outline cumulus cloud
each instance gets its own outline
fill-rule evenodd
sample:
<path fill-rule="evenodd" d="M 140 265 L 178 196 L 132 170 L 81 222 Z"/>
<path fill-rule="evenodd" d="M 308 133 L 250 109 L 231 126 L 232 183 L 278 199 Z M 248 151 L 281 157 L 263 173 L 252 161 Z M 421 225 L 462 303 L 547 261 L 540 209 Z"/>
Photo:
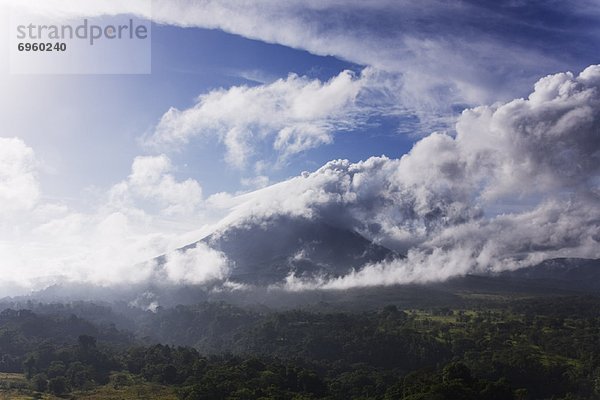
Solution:
<path fill-rule="evenodd" d="M 269 220 L 272 216 L 283 215 L 299 218 L 326 218 L 330 223 L 358 231 L 369 238 L 403 251 L 422 241 L 440 226 L 452 225 L 478 217 L 483 213 L 472 198 L 473 194 L 467 190 L 471 185 L 462 181 L 460 172 L 456 172 L 457 167 L 447 160 L 441 151 L 436 159 L 421 158 L 421 146 L 416 145 L 408 157 L 400 159 L 390 159 L 386 157 L 373 157 L 365 161 L 354 163 L 344 160 L 331 161 L 313 173 L 307 173 L 289 180 L 249 194 L 221 200 L 232 206 L 233 210 L 220 224 L 225 228 L 252 221 Z M 435 148 L 439 139 L 453 141 L 449 136 L 434 134 L 425 141 Z M 415 175 L 414 171 L 419 171 L 421 175 Z M 422 162 L 415 166 L 415 160 Z M 452 162 L 457 162 L 454 154 Z"/>
<path fill-rule="evenodd" d="M 198 182 L 192 179 L 179 182 L 171 173 L 173 169 L 170 159 L 164 155 L 157 156 L 141 156 L 134 159 L 131 173 L 127 180 L 115 185 L 110 191 L 111 203 L 118 206 L 134 202 L 139 199 L 152 202 L 159 206 L 161 212 L 169 215 L 190 213 L 197 209 L 202 200 L 202 189 Z"/>
<path fill-rule="evenodd" d="M 257 143 L 270 143 L 272 147 L 283 159 L 299 152 L 332 142 L 334 132 L 355 127 L 365 116 L 364 112 L 359 112 L 356 99 L 368 80 L 369 71 L 365 70 L 359 77 L 347 70 L 326 82 L 301 77 L 293 74 L 269 84 L 254 87 L 236 86 L 226 89 L 215 90 L 201 96 L 193 107 L 182 111 L 172 108 L 162 117 L 148 143 L 159 146 L 185 144 L 196 136 L 215 136 L 226 146 L 226 161 L 237 167 L 243 167 L 257 150 Z"/>
<path fill-rule="evenodd" d="M 578 190 L 593 189 L 600 167 L 598 150 L 600 121 L 597 114 L 600 105 L 599 88 L 600 66 L 590 66 L 576 77 L 570 72 L 547 76 L 536 83 L 534 92 L 526 99 L 518 99 L 497 107 L 480 107 L 464 112 L 457 124 L 457 142 L 460 146 L 465 160 L 471 169 L 479 168 L 481 164 L 489 164 L 480 172 L 489 176 L 490 171 L 492 182 L 488 183 L 484 196 L 491 197 L 519 194 L 540 193 L 556 190 Z"/>
<path fill-rule="evenodd" d="M 15 138 L 0 138 L 0 213 L 5 214 L 9 214 L 18 211 L 29 210 L 33 208 L 39 200 L 40 192 L 39 184 L 36 174 L 36 160 L 33 150 L 24 143 L 21 139 Z"/>

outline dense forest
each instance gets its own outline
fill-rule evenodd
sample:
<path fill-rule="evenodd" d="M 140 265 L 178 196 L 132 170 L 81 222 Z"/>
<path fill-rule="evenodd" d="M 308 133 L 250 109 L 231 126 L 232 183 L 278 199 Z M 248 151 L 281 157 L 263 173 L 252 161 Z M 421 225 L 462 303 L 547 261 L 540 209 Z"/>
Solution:
<path fill-rule="evenodd" d="M 600 399 L 600 298 L 591 296 L 572 296 L 505 300 L 482 300 L 470 308 L 401 309 L 393 304 L 368 312 L 330 312 L 299 310 L 278 311 L 241 308 L 223 303 L 209 303 L 148 311 L 129 309 L 129 316 L 120 308 L 81 302 L 66 304 L 14 304 L 0 313 L 0 372 L 24 375 L 22 383 L 2 381 L 2 391 L 27 395 L 39 399 L 42 392 L 66 398 L 86 398 L 85 394 L 108 388 L 114 391 L 137 388 L 142 384 L 155 384 L 158 391 L 167 387 L 175 398 L 190 400 L 199 399 L 583 399 Z"/>

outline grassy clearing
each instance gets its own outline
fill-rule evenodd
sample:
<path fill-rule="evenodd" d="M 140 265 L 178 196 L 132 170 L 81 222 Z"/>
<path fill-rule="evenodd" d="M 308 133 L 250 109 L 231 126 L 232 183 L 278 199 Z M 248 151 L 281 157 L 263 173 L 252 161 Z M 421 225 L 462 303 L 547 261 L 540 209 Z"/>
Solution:
<path fill-rule="evenodd" d="M 38 396 L 36 397 L 35 393 L 29 389 L 29 384 L 23 374 L 13 373 L 4 373 L 0 373 L 0 400 L 9 399 L 27 400 L 34 399 L 41 399 L 44 397 Z"/>
<path fill-rule="evenodd" d="M 29 383 L 23 374 L 9 373 L 0 373 L 0 400 L 63 400 L 67 399 L 72 400 L 126 400 L 130 399 L 165 400 L 176 400 L 177 398 L 174 388 L 164 386 L 156 384 L 139 381 L 131 382 L 130 386 L 116 387 L 112 384 L 101 386 L 89 391 L 77 391 L 70 394 L 58 397 L 45 393 L 39 393 L 32 391 L 29 387 Z"/>
<path fill-rule="evenodd" d="M 0 383 L 5 384 L 14 384 L 27 383 L 27 381 L 22 373 L 12 373 L 0 372 Z"/>
<path fill-rule="evenodd" d="M 28 390 L 8 390 L 4 391 L 0 391 L 0 400 L 65 400 L 65 398 L 58 397 L 48 394 L 43 394 L 35 392 Z"/>
<path fill-rule="evenodd" d="M 140 399 L 146 399 L 151 400 L 155 399 L 174 400 L 178 399 L 173 388 L 154 384 L 144 383 L 125 387 L 123 388 L 115 388 L 109 385 L 99 387 L 92 391 L 84 392 L 74 392 L 70 398 L 74 400 L 117 400 Z"/>

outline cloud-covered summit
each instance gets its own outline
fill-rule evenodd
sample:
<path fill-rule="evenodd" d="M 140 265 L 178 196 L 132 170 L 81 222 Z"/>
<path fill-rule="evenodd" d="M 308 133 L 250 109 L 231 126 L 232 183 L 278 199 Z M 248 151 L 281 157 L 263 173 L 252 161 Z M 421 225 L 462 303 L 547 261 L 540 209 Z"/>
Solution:
<path fill-rule="evenodd" d="M 534 90 L 527 99 L 517 99 L 507 103 L 464 110 L 456 126 L 456 135 L 433 133 L 417 142 L 409 153 L 398 159 L 377 156 L 354 164 L 346 160 L 333 160 L 317 170 L 238 198 L 241 203 L 228 219 L 239 219 L 242 215 L 261 216 L 277 213 L 297 215 L 330 214 L 331 219 L 350 215 L 352 220 L 377 224 L 376 232 L 390 225 L 390 232 L 402 230 L 412 238 L 421 232 L 426 235 L 439 228 L 495 215 L 505 207 L 515 207 L 524 210 L 548 200 L 565 200 L 592 199 L 598 196 L 600 150 L 600 66 L 590 66 L 577 76 L 567 73 L 547 76 L 536 83 Z"/>
<path fill-rule="evenodd" d="M 227 281 L 236 270 L 224 253 L 205 244 L 193 252 L 168 252 L 212 233 L 216 238 L 240 227 L 261 225 L 282 216 L 305 221 L 323 221 L 334 228 L 357 233 L 378 245 L 406 254 L 406 258 L 372 263 L 341 276 L 295 276 L 292 271 L 281 285 L 293 290 L 318 287 L 339 288 L 438 280 L 475 271 L 513 269 L 556 257 L 600 258 L 600 66 L 590 66 L 579 74 L 562 73 L 540 78 L 529 97 L 463 111 L 458 120 L 455 134 L 433 133 L 416 142 L 410 152 L 400 158 L 374 157 L 355 163 L 345 160 L 332 160 L 316 170 L 246 194 L 219 193 L 204 197 L 197 181 L 177 179 L 167 156 L 137 157 L 128 177 L 110 188 L 96 214 L 87 215 L 47 202 L 38 193 L 33 151 L 20 140 L 4 139 L 1 155 L 15 167 L 1 175 L 3 187 L 19 189 L 22 202 L 7 200 L 35 216 L 26 223 L 1 231 L 5 238 L 31 230 L 32 237 L 62 244 L 63 255 L 55 256 L 37 242 L 27 248 L 27 256 L 11 247 L 10 239 L 0 242 L 6 269 L 19 265 L 22 281 L 39 279 L 34 264 L 44 259 L 44 271 L 61 271 L 63 280 L 104 283 L 137 282 L 160 278 L 175 284 Z M 137 263 L 167 252 L 166 268 L 157 275 L 156 266 L 132 268 Z M 145 210 L 140 203 L 151 201 L 157 208 L 155 215 Z M 216 215 L 226 215 L 213 225 Z M 199 230 L 188 229 L 192 222 Z"/>
<path fill-rule="evenodd" d="M 590 66 L 577 76 L 571 73 L 556 74 L 540 79 L 528 99 L 517 99 L 507 103 L 480 107 L 463 112 L 456 126 L 456 136 L 434 133 L 417 142 L 409 153 L 398 159 L 375 157 L 354 164 L 345 160 L 331 161 L 316 171 L 238 198 L 233 212 L 222 221 L 222 229 L 246 223 L 259 223 L 276 215 L 323 219 L 359 233 L 371 240 L 407 254 L 407 259 L 371 265 L 348 276 L 318 284 L 329 287 L 435 280 L 474 271 L 495 270 L 525 266 L 558 256 L 600 257 L 600 66 Z"/>

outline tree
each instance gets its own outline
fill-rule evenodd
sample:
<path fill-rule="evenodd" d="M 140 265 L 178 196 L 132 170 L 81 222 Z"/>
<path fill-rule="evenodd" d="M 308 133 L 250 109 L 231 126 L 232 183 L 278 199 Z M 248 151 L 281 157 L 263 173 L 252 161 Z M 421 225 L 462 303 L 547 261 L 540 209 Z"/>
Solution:
<path fill-rule="evenodd" d="M 68 380 L 70 385 L 74 387 L 81 388 L 88 382 L 92 380 L 90 368 L 86 366 L 82 363 L 78 361 L 71 363 L 66 373 Z"/>
<path fill-rule="evenodd" d="M 460 362 L 455 362 L 445 366 L 442 373 L 444 383 L 449 383 L 453 381 L 459 381 L 467 384 L 472 382 L 471 370 L 464 364 Z"/>
<path fill-rule="evenodd" d="M 47 376 L 44 374 L 37 374 L 31 379 L 32 386 L 34 390 L 40 392 L 44 392 L 46 391 L 48 387 L 48 383 Z"/>
<path fill-rule="evenodd" d="M 116 373 L 112 379 L 113 381 L 113 387 L 117 389 L 125 387 L 130 385 L 131 384 L 131 380 L 127 374 L 125 373 L 118 373 L 117 375 Z"/>
<path fill-rule="evenodd" d="M 27 379 L 29 379 L 32 377 L 35 365 L 36 365 L 36 358 L 31 354 L 29 355 L 28 355 L 23 364 L 24 366 Z"/>
<path fill-rule="evenodd" d="M 87 335 L 80 335 L 78 338 L 78 342 L 81 349 L 85 352 L 90 351 L 90 350 L 95 348 L 96 346 L 96 340 L 94 337 Z"/>
<path fill-rule="evenodd" d="M 47 369 L 46 372 L 47 376 L 51 379 L 57 377 L 66 375 L 65 374 L 66 368 L 63 362 L 61 361 L 52 361 L 50 365 Z"/>
<path fill-rule="evenodd" d="M 56 395 L 60 395 L 66 392 L 67 388 L 67 383 L 65 377 L 62 376 L 51 379 L 48 383 L 48 387 L 49 391 Z"/>

